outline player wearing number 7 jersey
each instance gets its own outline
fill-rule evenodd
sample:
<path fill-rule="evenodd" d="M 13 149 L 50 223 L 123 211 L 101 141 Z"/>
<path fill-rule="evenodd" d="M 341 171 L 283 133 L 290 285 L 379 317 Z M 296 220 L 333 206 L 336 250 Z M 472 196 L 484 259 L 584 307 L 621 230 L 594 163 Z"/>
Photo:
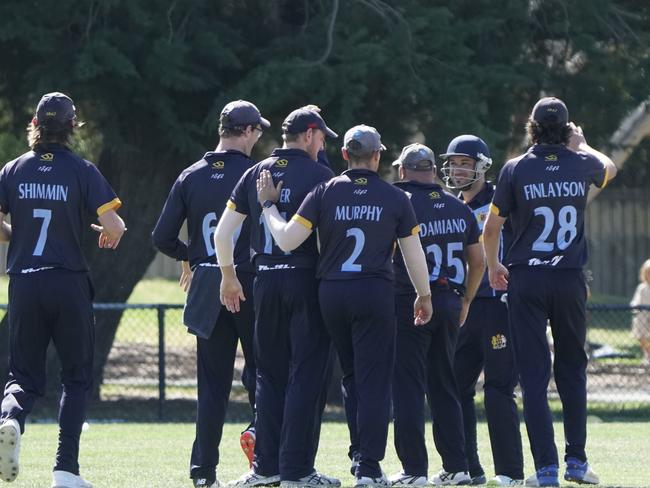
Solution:
<path fill-rule="evenodd" d="M 222 110 L 219 122 L 219 143 L 215 151 L 207 152 L 201 160 L 183 170 L 173 185 L 152 235 L 155 246 L 168 256 L 183 262 L 182 286 L 189 287 L 182 321 L 197 338 L 197 409 L 196 432 L 190 460 L 190 475 L 195 486 L 207 487 L 217 486 L 216 467 L 219 462 L 219 448 L 232 382 L 237 343 L 241 342 L 245 363 L 242 381 L 247 391 L 252 412 L 255 405 L 255 364 L 253 350 L 254 311 L 252 301 L 243 303 L 239 313 L 230 313 L 216 299 L 221 275 L 216 258 L 213 240 L 214 231 L 233 189 L 240 178 L 255 163 L 249 155 L 264 131 L 271 125 L 260 113 L 255 105 L 247 101 L 239 100 L 228 103 Z M 235 243 L 234 261 L 242 284 L 246 293 L 252 293 L 254 272 L 250 259 L 250 218 L 241 223 L 233 239 Z M 242 435 L 242 445 L 251 462 L 253 431 L 250 426 Z M 183 221 L 187 221 L 188 239 L 187 245 L 178 238 Z"/>
<path fill-rule="evenodd" d="M 315 161 L 326 137 L 337 137 L 316 110 L 306 107 L 292 111 L 282 123 L 284 147 L 275 149 L 269 157 L 248 170 L 237 184 L 218 225 L 215 236 L 216 251 L 222 272 L 221 302 L 234 313 L 240 309 L 240 300 L 255 300 L 255 332 L 254 347 L 257 369 L 257 401 L 255 460 L 253 470 L 234 482 L 238 486 L 251 486 L 272 484 L 280 481 L 301 486 L 340 485 L 340 481 L 315 472 L 314 465 L 322 408 L 320 401 L 329 363 L 331 343 L 323 324 L 318 304 L 315 270 L 318 254 L 315 237 L 310 239 L 292 252 L 285 252 L 274 242 L 262 215 L 262 206 L 257 198 L 256 179 L 263 170 L 271 171 L 274 178 L 283 183 L 278 204 L 279 211 L 291 218 L 314 185 L 333 177 L 332 170 Z M 232 264 L 232 236 L 237 226 L 247 215 L 251 220 L 251 243 L 256 279 L 252 295 L 243 293 Z"/>
<path fill-rule="evenodd" d="M 314 236 L 313 230 L 317 228 L 321 248 L 317 276 L 320 280 L 319 294 L 322 313 L 337 350 L 343 373 L 342 388 L 351 441 L 350 455 L 357 461 L 355 486 L 386 486 L 388 482 L 379 465 L 385 454 L 391 397 L 391 377 L 394 363 L 395 331 L 392 255 L 396 239 L 405 255 L 410 276 L 418 292 L 415 304 L 411 300 L 411 324 L 422 325 L 431 319 L 431 302 L 424 255 L 417 238 L 418 224 L 406 193 L 383 181 L 377 173 L 381 151 L 385 149 L 376 130 L 370 126 L 361 125 L 351 128 L 345 135 L 343 156 L 349 163 L 349 170 L 327 182 L 320 184 L 309 194 L 288 225 L 274 204 L 263 212 L 272 234 L 282 249 L 292 250 Z M 277 201 L 279 195 L 268 172 L 263 172 L 258 181 L 259 199 Z"/>
<path fill-rule="evenodd" d="M 598 484 L 598 478 L 588 465 L 585 451 L 586 437 L 586 375 L 587 357 L 584 351 L 586 332 L 585 311 L 586 289 L 582 268 L 587 259 L 587 246 L 584 231 L 585 211 L 588 201 L 616 175 L 616 168 L 608 157 L 587 145 L 580 128 L 568 123 L 568 111 L 563 102 L 555 98 L 541 98 L 534 107 L 528 125 L 528 133 L 533 145 L 525 154 L 506 163 L 501 172 L 483 235 L 488 264 L 490 283 L 494 289 L 508 289 L 509 314 L 521 387 L 523 392 L 524 412 L 536 473 L 525 481 L 527 486 L 558 486 L 558 455 L 554 440 L 552 419 L 547 400 L 547 389 L 551 372 L 551 357 L 545 337 L 546 323 L 550 321 L 555 347 L 554 374 L 563 409 L 565 444 L 566 480 Z M 505 266 L 498 259 L 499 235 L 506 217 L 510 219 L 514 235 Z"/>
<path fill-rule="evenodd" d="M 18 459 L 21 433 L 25 430 L 25 421 L 37 398 L 44 395 L 46 354 L 49 343 L 53 342 L 61 362 L 62 393 L 59 414 L 59 439 L 53 475 L 55 487 L 87 488 L 92 486 L 79 476 L 78 452 L 80 436 L 92 387 L 94 344 L 93 291 L 81 245 L 85 215 L 97 216 L 101 226 L 92 225 L 100 233 L 98 246 L 115 250 L 125 229 L 123 221 L 115 211 L 122 205 L 110 186 L 95 166 L 72 152 L 69 148 L 76 125 L 76 113 L 72 99 L 56 91 L 42 97 L 27 132 L 31 150 L 5 165 L 0 172 L 0 238 L 10 241 L 8 253 L 9 295 L 10 374 L 4 392 L 0 430 L 0 480 L 13 481 L 18 474 Z M 3 221 L 7 213 L 11 215 L 11 226 Z"/>

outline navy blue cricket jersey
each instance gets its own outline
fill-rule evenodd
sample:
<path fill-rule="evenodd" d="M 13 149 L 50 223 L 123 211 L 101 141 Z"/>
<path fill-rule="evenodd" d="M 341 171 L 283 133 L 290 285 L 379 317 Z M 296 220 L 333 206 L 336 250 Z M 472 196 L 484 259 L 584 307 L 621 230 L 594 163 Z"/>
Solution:
<path fill-rule="evenodd" d="M 404 190 L 409 197 L 419 224 L 418 228 L 420 240 L 426 256 L 430 282 L 441 280 L 463 293 L 465 288 L 466 268 L 466 247 L 479 241 L 480 232 L 475 218 L 469 208 L 459 199 L 442 189 L 440 185 L 432 183 L 428 184 L 409 181 L 395 183 L 395 186 Z M 398 248 L 394 257 L 394 266 L 396 277 L 396 294 L 414 293 L 401 253 Z"/>
<path fill-rule="evenodd" d="M 352 169 L 318 186 L 309 194 L 293 219 L 311 229 L 317 228 L 320 242 L 320 256 L 316 278 L 328 280 L 356 279 L 374 277 L 393 279 L 391 260 L 395 240 L 417 234 L 418 228 L 414 212 L 407 196 L 404 192 L 385 182 L 374 171 L 363 169 Z"/>
<path fill-rule="evenodd" d="M 113 190 L 95 166 L 61 145 L 51 144 L 26 153 L 5 165 L 0 172 L 0 207 L 2 212 L 11 215 L 12 233 L 8 249 L 7 272 L 11 275 L 52 268 L 59 268 L 75 271 L 87 271 L 88 267 L 82 252 L 81 237 L 85 230 L 84 219 L 88 213 L 98 216 L 109 210 L 119 208 L 121 203 Z"/>
<path fill-rule="evenodd" d="M 272 174 L 274 183 L 283 182 L 280 198 L 276 205 L 282 216 L 287 220 L 292 218 L 309 192 L 319 183 L 328 180 L 334 175 L 329 168 L 312 160 L 306 152 L 299 149 L 276 148 L 268 158 L 260 162 L 248 170 L 237 183 L 227 204 L 232 210 L 249 216 L 251 220 L 251 247 L 256 265 L 261 264 L 269 266 L 315 267 L 318 257 L 316 239 L 313 235 L 292 252 L 283 252 L 274 241 L 262 214 L 262 209 L 257 197 L 256 182 L 262 170 L 269 170 Z"/>
<path fill-rule="evenodd" d="M 201 160 L 183 170 L 173 185 L 153 233 L 154 243 L 162 253 L 178 260 L 188 260 L 192 268 L 203 263 L 216 264 L 216 256 L 213 237 L 218 222 L 234 187 L 246 170 L 253 166 L 254 162 L 244 153 L 234 150 L 207 152 Z M 250 219 L 246 219 L 235 235 L 234 262 L 240 271 L 252 271 L 250 260 Z M 187 220 L 188 236 L 187 244 L 179 239 L 179 232 L 184 220 Z"/>
<path fill-rule="evenodd" d="M 513 230 L 513 240 L 505 255 L 507 267 L 520 266 L 536 266 L 571 269 L 580 268 L 586 263 L 588 255 L 584 229 L 584 220 L 590 183 L 603 188 L 607 182 L 607 170 L 597 158 L 582 152 L 574 152 L 561 145 L 534 145 L 523 155 L 506 163 L 501 172 L 490 211 L 502 217 L 509 217 Z"/>
<path fill-rule="evenodd" d="M 483 229 L 495 191 L 494 185 L 490 182 L 486 182 L 480 192 L 476 194 L 472 200 L 466 203 L 476 218 L 479 230 L 482 234 Z M 486 270 L 476 295 L 479 298 L 484 298 L 501 297 L 505 291 L 491 289 L 489 282 L 489 272 Z M 512 238 L 512 230 L 509 220 L 506 220 L 503 227 L 500 240 L 499 255 L 499 260 L 503 262 L 504 258 L 504 250 L 508 248 Z M 464 201 L 461 192 L 458 197 Z"/>

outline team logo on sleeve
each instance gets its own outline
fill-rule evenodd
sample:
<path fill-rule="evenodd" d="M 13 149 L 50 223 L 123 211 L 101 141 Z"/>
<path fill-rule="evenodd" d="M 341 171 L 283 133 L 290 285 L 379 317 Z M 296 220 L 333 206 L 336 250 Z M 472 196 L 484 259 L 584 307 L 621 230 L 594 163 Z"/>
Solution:
<path fill-rule="evenodd" d="M 222 169 L 225 167 L 225 162 L 221 160 L 220 160 L 212 163 L 212 168 L 215 169 L 221 170 Z"/>
<path fill-rule="evenodd" d="M 45 153 L 40 156 L 40 160 L 43 161 L 51 161 L 54 159 L 54 155 L 51 153 Z"/>
<path fill-rule="evenodd" d="M 440 193 L 436 191 L 432 191 L 429 195 L 430 199 L 437 199 L 441 198 L 441 194 Z"/>
<path fill-rule="evenodd" d="M 497 334 L 491 337 L 491 345 L 494 350 L 497 350 L 506 348 L 507 344 L 507 340 L 505 335 L 501 334 Z"/>
<path fill-rule="evenodd" d="M 555 154 L 550 154 L 546 156 L 545 157 L 545 161 L 548 161 L 553 162 L 558 160 L 558 156 Z"/>
<path fill-rule="evenodd" d="M 284 159 L 278 159 L 275 164 L 275 166 L 280 167 L 286 167 L 288 164 L 288 160 Z"/>
<path fill-rule="evenodd" d="M 367 185 L 368 180 L 364 177 L 359 177 L 354 180 L 354 184 L 357 185 Z"/>

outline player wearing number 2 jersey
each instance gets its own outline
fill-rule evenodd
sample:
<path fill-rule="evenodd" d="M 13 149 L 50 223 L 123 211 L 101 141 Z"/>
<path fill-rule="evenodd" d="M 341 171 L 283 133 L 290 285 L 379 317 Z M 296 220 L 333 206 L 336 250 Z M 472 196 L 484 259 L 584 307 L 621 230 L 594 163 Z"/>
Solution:
<path fill-rule="evenodd" d="M 386 486 L 388 482 L 378 465 L 385 455 L 390 406 L 392 372 L 394 360 L 395 323 L 391 259 L 394 243 L 398 239 L 418 293 L 414 306 L 417 325 L 427 323 L 431 316 L 431 304 L 424 256 L 417 237 L 418 225 L 406 193 L 379 179 L 377 172 L 382 146 L 378 132 L 372 127 L 362 125 L 351 128 L 345 135 L 343 155 L 351 167 L 340 176 L 319 185 L 307 196 L 291 222 L 287 224 L 274 204 L 263 212 L 272 234 L 282 249 L 292 250 L 314 236 L 312 231 L 317 227 L 320 244 L 320 254 L 317 276 L 320 280 L 319 294 L 322 313 L 338 353 L 343 373 L 342 383 L 346 413 L 351 439 L 351 455 L 357 453 L 356 486 Z M 276 201 L 280 195 L 273 186 L 269 172 L 263 172 L 258 182 L 259 199 Z"/>
<path fill-rule="evenodd" d="M 254 163 L 250 158 L 250 153 L 269 123 L 252 103 L 240 100 L 228 103 L 221 112 L 219 131 L 220 141 L 215 151 L 207 152 L 202 159 L 184 170 L 173 185 L 152 236 L 155 246 L 167 255 L 185 263 L 186 272 L 191 279 L 183 319 L 190 332 L 197 336 L 197 378 L 198 392 L 196 434 L 190 461 L 190 474 L 195 486 L 216 486 L 216 467 L 219 461 L 219 448 L 233 376 L 233 367 L 239 339 L 246 360 L 242 381 L 248 393 L 251 410 L 255 405 L 255 366 L 253 350 L 254 311 L 252 301 L 244 303 L 237 315 L 227 311 L 216 299 L 221 274 L 217 264 L 213 240 L 214 231 L 233 189 L 240 178 Z M 250 219 L 245 219 L 235 237 L 235 265 L 246 294 L 252 293 L 254 273 L 250 260 Z M 179 230 L 186 219 L 189 239 L 187 245 L 179 239 Z M 252 446 L 241 444 L 245 447 L 252 460 Z M 253 434 L 247 430 L 246 437 Z"/>
<path fill-rule="evenodd" d="M 88 268 L 80 247 L 86 215 L 95 215 L 102 226 L 92 225 L 100 233 L 99 247 L 116 249 L 124 230 L 124 224 L 115 211 L 122 204 L 95 165 L 72 153 L 69 147 L 76 124 L 75 108 L 71 99 L 57 92 L 43 95 L 37 107 L 36 114 L 28 129 L 31 151 L 4 166 L 0 172 L 0 237 L 10 241 L 8 253 L 9 297 L 10 374 L 4 393 L 0 431 L 0 479 L 11 482 L 17 477 L 20 436 L 37 397 L 44 395 L 46 354 L 49 343 L 53 342 L 61 362 L 61 382 L 63 387 L 59 413 L 59 440 L 53 475 L 53 487 L 87 488 L 92 486 L 80 477 L 78 459 L 80 436 L 92 387 L 94 344 L 93 290 L 88 275 Z M 3 220 L 6 214 L 11 214 L 11 227 Z"/>
<path fill-rule="evenodd" d="M 285 252 L 275 243 L 262 216 L 262 207 L 257 199 L 256 180 L 262 170 L 271 171 L 275 179 L 284 182 L 278 204 L 279 211 L 289 217 L 293 216 L 305 197 L 315 185 L 334 176 L 329 168 L 316 162 L 318 152 L 322 149 L 325 137 L 336 137 L 316 110 L 302 107 L 289 114 L 283 124 L 284 147 L 274 150 L 271 156 L 249 169 L 238 182 L 218 225 L 215 237 L 216 249 L 222 271 L 221 300 L 232 311 L 239 311 L 241 299 L 254 300 L 256 317 L 254 347 L 257 369 L 257 403 L 255 460 L 253 470 L 234 482 L 238 486 L 251 486 L 282 482 L 301 486 L 322 485 L 341 485 L 338 480 L 322 475 L 314 471 L 315 441 L 321 410 L 319 402 L 329 362 L 331 343 L 322 321 L 318 304 L 315 270 L 318 254 L 314 236 L 293 252 Z M 257 275 L 252 296 L 243 294 L 232 266 L 232 236 L 236 228 L 247 215 L 251 220 L 251 246 Z"/>
<path fill-rule="evenodd" d="M 501 172 L 483 235 L 488 262 L 490 284 L 494 289 L 508 289 L 509 315 L 524 403 L 524 412 L 536 473 L 525 481 L 528 486 L 558 486 L 558 455 L 554 440 L 552 420 L 547 400 L 547 389 L 551 372 L 551 357 L 545 337 L 546 323 L 550 321 L 555 347 L 554 376 L 562 404 L 566 449 L 566 480 L 598 484 L 598 478 L 589 467 L 585 453 L 586 433 L 586 373 L 587 359 L 584 349 L 586 332 L 585 313 L 586 291 L 582 268 L 587 259 L 587 247 L 584 232 L 584 216 L 588 201 L 616 175 L 616 168 L 609 158 L 586 144 L 580 128 L 568 123 L 568 111 L 563 102 L 555 98 L 542 98 L 534 107 L 528 125 L 528 133 L 534 145 L 524 154 L 506 163 Z M 499 235 L 506 216 L 510 220 L 514 235 L 503 265 L 498 260 Z"/>

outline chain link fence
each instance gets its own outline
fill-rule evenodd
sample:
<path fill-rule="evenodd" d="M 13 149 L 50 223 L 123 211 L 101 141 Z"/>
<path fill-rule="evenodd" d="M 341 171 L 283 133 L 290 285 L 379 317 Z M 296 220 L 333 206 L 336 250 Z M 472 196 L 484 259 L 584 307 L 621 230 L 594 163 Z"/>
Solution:
<path fill-rule="evenodd" d="M 106 304 L 96 303 L 95 313 L 99 323 L 101 314 L 122 312 L 116 335 L 105 366 L 98 401 L 93 404 L 90 415 L 112 418 L 145 418 L 154 420 L 191 419 L 194 412 L 194 401 L 196 397 L 196 340 L 182 324 L 182 305 L 153 304 L 149 305 Z M 650 307 L 632 307 L 621 305 L 592 305 L 588 305 L 588 324 L 587 351 L 589 356 L 588 379 L 589 408 L 593 412 L 635 412 L 643 416 L 650 415 L 650 364 L 644 360 L 638 341 L 630 332 L 633 315 L 643 313 L 650 314 Z M 246 418 L 250 415 L 246 394 L 240 381 L 244 362 L 240 351 L 236 359 L 232 398 L 241 408 L 241 415 L 237 414 L 237 404 L 234 408 L 234 418 Z M 549 396 L 552 402 L 558 398 L 555 385 L 551 383 Z M 549 334 L 549 347 L 553 347 Z"/>

